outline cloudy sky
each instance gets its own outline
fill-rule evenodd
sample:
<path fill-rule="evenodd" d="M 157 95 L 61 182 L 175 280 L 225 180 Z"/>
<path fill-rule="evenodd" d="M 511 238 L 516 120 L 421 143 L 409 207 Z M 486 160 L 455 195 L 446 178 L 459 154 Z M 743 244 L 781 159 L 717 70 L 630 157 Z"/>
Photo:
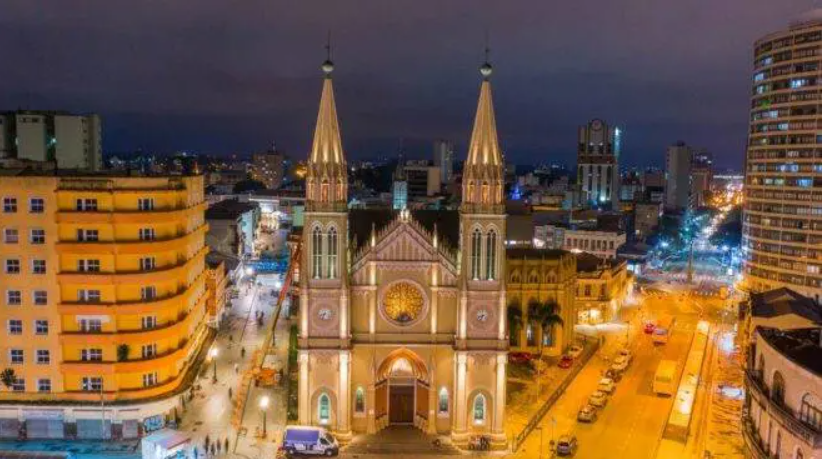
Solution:
<path fill-rule="evenodd" d="M 625 128 L 623 164 L 662 164 L 665 146 L 679 139 L 712 150 L 719 166 L 740 168 L 745 145 L 750 87 L 752 42 L 761 35 L 781 28 L 813 6 L 813 0 L 326 0 L 140 0 L 62 0 L 58 1 L 0 0 L 0 53 L 3 70 L 0 80 L 0 109 L 61 109 L 102 114 L 106 152 L 183 150 L 214 154 L 244 153 L 267 148 L 272 142 L 296 158 L 303 158 L 309 148 L 320 90 L 326 32 L 331 29 L 337 101 L 347 156 L 354 159 L 394 154 L 402 137 L 411 157 L 428 157 L 432 138 L 452 139 L 463 156 L 475 108 L 486 30 L 490 37 L 497 122 L 504 150 L 515 163 L 574 162 L 576 127 L 597 116 Z"/>

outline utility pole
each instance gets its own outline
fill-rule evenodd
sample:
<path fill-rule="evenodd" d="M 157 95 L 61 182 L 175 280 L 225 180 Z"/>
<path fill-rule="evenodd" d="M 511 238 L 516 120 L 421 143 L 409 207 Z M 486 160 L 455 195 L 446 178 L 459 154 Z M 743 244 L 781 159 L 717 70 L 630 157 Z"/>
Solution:
<path fill-rule="evenodd" d="M 103 383 L 103 379 L 101 376 L 100 381 L 100 390 L 101 412 L 101 439 L 106 439 L 105 430 L 105 404 L 103 388 L 104 389 Z"/>

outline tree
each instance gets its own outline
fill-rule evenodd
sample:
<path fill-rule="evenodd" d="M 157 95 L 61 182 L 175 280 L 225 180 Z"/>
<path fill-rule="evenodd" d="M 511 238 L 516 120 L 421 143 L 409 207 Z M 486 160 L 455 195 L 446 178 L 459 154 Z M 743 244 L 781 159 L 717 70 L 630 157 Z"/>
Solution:
<path fill-rule="evenodd" d="M 234 186 L 232 191 L 236 194 L 243 194 L 266 189 L 265 184 L 257 180 L 250 179 L 246 179 L 238 182 Z"/>
<path fill-rule="evenodd" d="M 560 314 L 559 316 L 560 307 L 553 298 L 543 302 L 533 299 L 529 303 L 528 316 L 530 322 L 541 329 L 543 336 L 552 332 L 554 326 L 557 325 L 563 326 L 564 322 Z"/>
<path fill-rule="evenodd" d="M 128 344 L 122 344 L 117 347 L 117 355 L 118 361 L 124 361 L 128 360 L 128 357 L 130 352 L 130 348 Z"/>
<path fill-rule="evenodd" d="M 513 299 L 509 304 L 507 308 L 507 322 L 511 344 L 516 345 L 518 344 L 519 332 L 523 324 L 523 314 L 518 299 Z"/>
<path fill-rule="evenodd" d="M 7 368 L 0 373 L 0 382 L 8 388 L 11 389 L 13 385 L 17 378 L 14 370 L 10 368 Z"/>

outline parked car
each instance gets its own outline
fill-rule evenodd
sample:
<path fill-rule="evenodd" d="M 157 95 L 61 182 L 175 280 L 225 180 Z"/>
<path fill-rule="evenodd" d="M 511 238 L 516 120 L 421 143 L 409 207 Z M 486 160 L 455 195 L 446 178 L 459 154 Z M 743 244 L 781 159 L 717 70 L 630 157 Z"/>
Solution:
<path fill-rule="evenodd" d="M 593 406 L 599 408 L 604 407 L 607 403 L 608 397 L 607 399 L 607 394 L 599 390 L 593 392 L 589 398 L 588 403 Z"/>
<path fill-rule="evenodd" d="M 614 370 L 609 368 L 609 369 L 605 371 L 604 376 L 616 382 L 620 381 L 622 377 L 622 372 Z"/>
<path fill-rule="evenodd" d="M 561 368 L 565 368 L 566 369 L 571 367 L 574 361 L 573 357 L 567 354 L 564 354 L 557 365 Z"/>
<path fill-rule="evenodd" d="M 582 406 L 578 413 L 577 421 L 591 423 L 596 421 L 597 417 L 597 409 L 593 406 L 589 404 L 585 404 L 587 405 Z"/>
<path fill-rule="evenodd" d="M 630 363 L 632 359 L 632 354 L 630 350 L 626 348 L 624 348 L 619 351 L 619 356 L 622 356 L 626 358 L 630 365 Z"/>
<path fill-rule="evenodd" d="M 608 378 L 602 378 L 598 384 L 598 391 L 604 392 L 608 394 L 612 394 L 616 388 L 616 384 L 612 379 Z"/>
<path fill-rule="evenodd" d="M 577 439 L 574 435 L 569 434 L 560 436 L 556 448 L 556 453 L 561 456 L 568 456 L 572 455 L 577 451 L 578 445 Z"/>
<path fill-rule="evenodd" d="M 610 368 L 616 371 L 622 372 L 626 370 L 629 364 L 628 359 L 623 356 L 618 356 L 613 362 Z"/>
<path fill-rule="evenodd" d="M 576 359 L 577 358 L 581 355 L 584 349 L 583 345 L 575 344 L 568 349 L 567 354 Z"/>
<path fill-rule="evenodd" d="M 530 353 L 526 352 L 513 352 L 509 354 L 509 363 L 527 363 L 531 361 L 533 357 Z"/>
<path fill-rule="evenodd" d="M 654 323 L 652 322 L 646 322 L 644 326 L 643 330 L 645 334 L 652 334 L 654 331 L 656 327 Z"/>

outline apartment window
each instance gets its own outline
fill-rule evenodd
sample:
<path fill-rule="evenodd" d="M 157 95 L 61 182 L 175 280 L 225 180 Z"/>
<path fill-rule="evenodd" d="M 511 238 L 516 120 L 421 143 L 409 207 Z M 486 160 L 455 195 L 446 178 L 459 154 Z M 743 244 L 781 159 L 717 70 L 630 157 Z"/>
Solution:
<path fill-rule="evenodd" d="M 154 300 L 157 296 L 156 287 L 152 286 L 141 287 L 141 296 L 142 300 Z"/>
<path fill-rule="evenodd" d="M 101 294 L 99 290 L 88 290 L 82 289 L 78 291 L 78 301 L 81 302 L 92 303 L 96 303 L 100 302 L 101 298 Z"/>
<path fill-rule="evenodd" d="M 38 389 L 38 392 L 43 393 L 47 393 L 51 392 L 51 380 L 46 378 L 42 378 L 44 379 L 38 379 L 37 385 Z"/>
<path fill-rule="evenodd" d="M 45 205 L 44 204 L 44 199 L 40 198 L 31 198 L 29 201 L 29 213 L 43 213 Z"/>
<path fill-rule="evenodd" d="M 147 358 L 151 358 L 157 355 L 157 345 L 154 343 L 146 345 L 142 345 L 142 358 L 146 359 Z"/>
<path fill-rule="evenodd" d="M 79 259 L 78 262 L 78 271 L 83 272 L 100 272 L 100 261 L 96 259 Z"/>
<path fill-rule="evenodd" d="M 155 233 L 154 228 L 140 228 L 139 231 L 139 239 L 143 241 L 150 241 L 155 239 Z"/>
<path fill-rule="evenodd" d="M 19 234 L 17 228 L 6 228 L 4 231 L 4 242 L 7 244 L 17 244 L 19 240 Z"/>
<path fill-rule="evenodd" d="M 140 270 L 145 271 L 150 271 L 155 269 L 156 265 L 156 261 L 154 257 L 146 257 L 140 259 Z"/>
<path fill-rule="evenodd" d="M 45 233 L 45 229 L 35 228 L 30 231 L 30 244 L 44 244 L 46 236 Z"/>
<path fill-rule="evenodd" d="M 25 392 L 25 379 L 21 378 L 15 378 L 12 384 L 12 391 L 17 392 Z"/>
<path fill-rule="evenodd" d="M 6 304 L 14 306 L 21 305 L 22 301 L 22 295 L 21 291 L 17 290 L 8 290 L 6 293 Z"/>
<path fill-rule="evenodd" d="M 138 201 L 138 210 L 143 211 L 149 211 L 154 210 L 154 199 L 152 198 L 139 198 Z"/>
<path fill-rule="evenodd" d="M 87 198 L 85 199 L 76 199 L 76 211 L 97 211 L 97 199 L 92 199 Z"/>
<path fill-rule="evenodd" d="M 8 327 L 9 333 L 13 335 L 17 335 L 22 334 L 23 330 L 23 324 L 22 320 L 16 319 L 10 319 L 8 322 Z"/>
<path fill-rule="evenodd" d="M 103 388 L 103 381 L 102 377 L 82 377 L 82 391 L 90 391 L 101 392 Z"/>
<path fill-rule="evenodd" d="M 81 361 L 102 361 L 102 349 L 96 348 L 89 349 L 81 349 Z"/>
<path fill-rule="evenodd" d="M 35 305 L 42 306 L 48 304 L 48 295 L 46 291 L 41 290 L 37 290 L 33 292 L 33 301 Z"/>
<path fill-rule="evenodd" d="M 77 240 L 83 242 L 91 242 L 98 241 L 99 235 L 98 230 L 94 229 L 77 229 Z"/>
<path fill-rule="evenodd" d="M 35 274 L 46 274 L 46 260 L 33 260 L 32 263 L 32 273 Z"/>
<path fill-rule="evenodd" d="M 156 385 L 158 382 L 158 377 L 156 372 L 152 372 L 154 373 L 148 373 L 143 375 L 143 385 L 144 387 L 148 387 Z"/>
<path fill-rule="evenodd" d="M 49 332 L 49 324 L 47 320 L 35 320 L 35 333 L 38 335 L 47 335 Z"/>
<path fill-rule="evenodd" d="M 17 199 L 12 197 L 3 197 L 3 213 L 17 213 Z"/>
<path fill-rule="evenodd" d="M 157 320 L 156 316 L 145 316 L 141 318 L 141 324 L 143 329 L 152 329 L 157 327 Z"/>
<path fill-rule="evenodd" d="M 6 261 L 5 272 L 8 274 L 20 274 L 20 259 L 7 259 Z"/>
<path fill-rule="evenodd" d="M 98 333 L 102 331 L 102 321 L 99 319 L 80 319 L 80 327 L 81 331 L 85 332 L 94 333 Z"/>
<path fill-rule="evenodd" d="M 8 352 L 10 352 L 10 363 L 15 364 L 23 364 L 24 362 L 24 351 L 21 349 L 12 349 Z"/>
<path fill-rule="evenodd" d="M 36 363 L 39 364 L 50 364 L 50 351 L 48 350 L 38 349 L 36 352 Z"/>

